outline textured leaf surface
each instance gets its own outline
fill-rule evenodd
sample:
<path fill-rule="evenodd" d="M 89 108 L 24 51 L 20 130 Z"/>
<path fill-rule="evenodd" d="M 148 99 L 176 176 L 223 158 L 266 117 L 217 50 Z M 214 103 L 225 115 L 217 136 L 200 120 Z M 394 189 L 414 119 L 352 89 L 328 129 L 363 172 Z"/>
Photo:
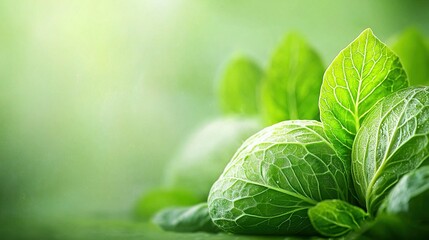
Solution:
<path fill-rule="evenodd" d="M 405 216 L 415 223 L 424 224 L 429 224 L 429 213 L 427 210 L 427 205 L 429 201 L 429 166 L 424 166 L 402 177 L 400 181 L 395 186 L 385 200 L 379 212 L 390 214 L 396 214 L 401 216 Z"/>
<path fill-rule="evenodd" d="M 248 139 L 239 149 L 220 177 L 212 187 L 208 201 L 210 214 L 214 223 L 222 229 L 229 232 L 251 234 L 314 234 L 315 230 L 312 227 L 307 214 L 308 209 L 324 199 L 347 199 L 347 188 L 348 184 L 344 166 L 325 136 L 321 123 L 314 121 L 302 121 L 285 121 L 264 129 Z"/>
<path fill-rule="evenodd" d="M 256 115 L 260 112 L 258 110 L 260 102 L 259 100 L 260 96 L 260 84 L 263 76 L 263 72 L 259 66 L 252 60 L 244 56 L 237 56 L 230 61 L 227 66 L 225 72 L 220 81 L 219 93 L 220 97 L 219 98 L 222 111 L 226 114 Z"/>
<path fill-rule="evenodd" d="M 352 173 L 355 183 L 355 187 L 361 204 L 366 207 L 369 214 L 375 214 L 381 203 L 388 193 L 404 174 L 415 169 L 423 163 L 429 156 L 429 87 L 412 87 L 399 91 L 387 97 L 374 107 L 363 123 L 361 129 L 358 133 L 353 148 Z"/>
<path fill-rule="evenodd" d="M 299 34 L 288 34 L 274 54 L 268 69 L 267 74 L 262 86 L 262 109 L 266 123 L 270 125 L 284 120 L 307 119 L 318 119 L 318 109 L 317 102 L 320 90 L 324 68 L 322 61 L 317 54 Z"/>
<path fill-rule="evenodd" d="M 429 48 L 424 37 L 418 30 L 414 29 L 409 29 L 402 34 L 392 48 L 399 57 L 406 71 L 410 81 L 410 85 L 429 85 Z"/>
<path fill-rule="evenodd" d="M 182 232 L 197 232 L 201 231 L 206 232 L 219 232 L 220 230 L 213 223 L 209 215 L 207 203 L 203 203 L 190 207 L 186 207 L 168 208 L 161 211 L 154 216 L 153 221 L 155 223 L 161 227 L 165 230 L 169 231 Z"/>
<path fill-rule="evenodd" d="M 351 150 L 354 138 L 362 122 L 365 118 L 370 110 L 376 103 L 389 94 L 403 88 L 408 86 L 408 81 L 399 59 L 388 47 L 375 37 L 369 28 L 360 34 L 352 43 L 339 53 L 325 72 L 321 89 L 319 104 L 322 124 L 323 123 L 328 137 L 333 144 L 341 158 L 350 161 Z"/>
<path fill-rule="evenodd" d="M 212 121 L 196 131 L 186 142 L 176 158 L 174 158 L 167 170 L 166 175 L 166 184 L 168 187 L 175 188 L 187 189 L 195 193 L 201 202 L 206 201 L 210 188 L 219 176 L 238 148 L 246 139 L 261 129 L 259 120 L 251 118 L 233 117 L 227 117 Z"/>
<path fill-rule="evenodd" d="M 346 202 L 339 200 L 326 200 L 319 203 L 314 207 L 310 208 L 308 213 L 313 226 L 319 233 L 325 236 L 332 237 L 337 237 L 342 236 L 351 231 L 359 229 L 361 225 L 367 217 L 367 213 L 360 208 L 352 205 Z"/>

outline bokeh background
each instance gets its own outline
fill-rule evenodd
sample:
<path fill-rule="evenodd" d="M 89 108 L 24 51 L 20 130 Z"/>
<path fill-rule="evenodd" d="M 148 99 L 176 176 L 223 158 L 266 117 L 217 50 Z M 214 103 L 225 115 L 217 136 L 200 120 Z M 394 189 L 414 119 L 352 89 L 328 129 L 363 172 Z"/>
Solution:
<path fill-rule="evenodd" d="M 185 0 L 103 1 L 25 1 L 1 0 L 0 5 L 0 209 L 0 233 L 12 235 L 23 229 L 28 233 L 20 233 L 22 238 L 29 237 L 43 229 L 43 235 L 56 229 L 32 227 L 37 222 L 41 227 L 56 220 L 70 217 L 78 219 L 87 217 L 112 218 L 128 216 L 139 195 L 160 184 L 164 167 L 178 151 L 192 131 L 220 114 L 216 93 L 216 81 L 227 60 L 238 51 L 252 57 L 265 68 L 274 49 L 286 33 L 293 30 L 301 33 L 320 54 L 326 66 L 336 54 L 366 28 L 371 27 L 378 37 L 388 42 L 408 27 L 415 27 L 429 37 L 429 2 L 421 0 L 345 1 L 340 0 L 312 1 L 308 0 L 294 1 L 219 0 L 213 1 Z"/>

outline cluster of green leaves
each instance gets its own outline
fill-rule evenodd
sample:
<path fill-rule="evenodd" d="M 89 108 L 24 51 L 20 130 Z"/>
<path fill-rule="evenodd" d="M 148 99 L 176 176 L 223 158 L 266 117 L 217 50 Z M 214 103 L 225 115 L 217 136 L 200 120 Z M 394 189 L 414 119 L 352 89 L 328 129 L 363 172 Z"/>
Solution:
<path fill-rule="evenodd" d="M 211 186 L 216 180 L 237 149 L 244 140 L 262 128 L 261 122 L 257 116 L 259 107 L 260 85 L 263 73 L 260 67 L 251 59 L 240 55 L 232 58 L 226 68 L 218 85 L 220 108 L 224 112 L 222 116 L 205 124 L 196 130 L 183 145 L 177 155 L 173 157 L 166 169 L 164 175 L 165 180 L 163 186 L 155 188 L 145 193 L 138 201 L 134 212 L 138 219 L 147 220 L 160 210 L 166 208 L 194 205 L 206 201 Z M 157 219 L 166 219 L 164 216 Z"/>
<path fill-rule="evenodd" d="M 325 237 L 355 239 L 389 239 L 395 232 L 397 238 L 423 239 L 428 236 L 429 214 L 423 209 L 429 200 L 429 167 L 424 166 L 429 160 L 429 86 L 409 86 L 407 74 L 398 56 L 375 36 L 368 28 L 338 54 L 322 76 L 322 64 L 317 55 L 298 34 L 290 34 L 275 53 L 265 76 L 259 84 L 253 78 L 245 88 L 239 86 L 246 83 L 240 76 L 249 77 L 250 72 L 259 74 L 254 65 L 240 59 L 233 62 L 234 67 L 228 69 L 221 85 L 222 98 L 225 105 L 231 97 L 231 107 L 224 107 L 226 112 L 257 114 L 270 125 L 247 139 L 235 153 L 211 188 L 206 203 L 184 208 L 172 208 L 160 211 L 153 220 L 165 230 L 187 232 L 202 231 L 216 232 L 221 231 L 241 234 Z M 421 85 L 425 82 L 418 78 L 425 74 L 423 70 L 410 68 L 415 83 Z M 404 47 L 403 41 L 415 41 L 416 37 L 400 38 L 396 46 L 406 52 L 417 50 Z M 240 69 L 247 74 L 241 75 L 234 71 Z M 402 218 L 405 223 L 400 227 L 396 227 Z M 320 114 L 320 121 L 313 120 Z"/>
<path fill-rule="evenodd" d="M 192 136 L 187 140 L 178 153 L 171 161 L 165 172 L 165 184 L 146 193 L 137 201 L 135 212 L 136 217 L 144 220 L 150 218 L 158 211 L 166 207 L 181 206 L 189 206 L 201 202 L 206 202 L 209 191 L 212 186 L 243 141 L 261 129 L 263 125 L 269 125 L 285 120 L 300 118 L 318 119 L 318 113 L 317 100 L 321 82 L 319 81 L 323 73 L 323 65 L 319 57 L 299 33 L 288 34 L 275 52 L 270 64 L 265 74 L 263 69 L 252 59 L 240 54 L 233 56 L 228 62 L 216 85 L 216 89 L 222 116 L 198 128 Z M 281 93 L 287 90 L 286 94 Z"/>

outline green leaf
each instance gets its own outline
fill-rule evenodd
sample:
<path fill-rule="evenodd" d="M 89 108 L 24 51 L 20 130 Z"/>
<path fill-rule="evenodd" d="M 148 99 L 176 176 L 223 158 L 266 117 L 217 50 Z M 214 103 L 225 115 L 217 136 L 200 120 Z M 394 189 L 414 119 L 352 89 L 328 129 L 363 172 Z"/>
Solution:
<path fill-rule="evenodd" d="M 196 204 L 200 202 L 195 193 L 187 189 L 173 188 L 175 189 L 157 188 L 144 194 L 138 201 L 135 208 L 134 213 L 135 217 L 140 220 L 146 220 L 150 218 L 157 212 L 164 208 L 174 206 L 188 206 Z"/>
<path fill-rule="evenodd" d="M 248 137 L 260 130 L 260 125 L 259 120 L 253 118 L 235 117 L 224 117 L 210 122 L 204 125 L 195 132 L 185 143 L 178 155 L 173 159 L 167 168 L 166 177 L 166 185 L 171 188 L 178 188 L 187 189 L 195 193 L 201 202 L 206 200 L 211 187 L 232 157 L 237 149 L 243 142 Z"/>
<path fill-rule="evenodd" d="M 419 167 L 425 160 L 429 158 L 429 87 L 410 87 L 390 95 L 377 104 L 364 121 L 361 128 L 356 137 L 353 148 L 352 161 L 352 175 L 355 182 L 355 188 L 361 204 L 366 207 L 371 216 L 375 214 L 383 200 L 392 188 L 399 180 L 403 175 Z"/>
<path fill-rule="evenodd" d="M 252 60 L 244 56 L 239 55 L 233 58 L 227 65 L 225 72 L 220 81 L 219 94 L 220 105 L 223 113 L 228 114 L 256 115 L 260 112 L 258 110 L 260 94 L 260 85 L 263 74 L 263 72 L 259 66 Z"/>
<path fill-rule="evenodd" d="M 405 217 L 418 224 L 424 224 L 429 225 L 429 215 L 427 209 L 427 205 L 429 201 L 429 166 L 424 166 L 403 176 L 399 182 L 394 187 L 385 200 L 379 212 L 390 214 L 396 214 Z"/>
<path fill-rule="evenodd" d="M 358 207 L 352 205 L 346 202 L 339 200 L 324 200 L 326 201 L 319 202 L 316 206 L 309 209 L 308 213 L 313 226 L 319 233 L 325 236 L 332 237 L 338 237 L 342 236 L 351 231 L 359 229 L 362 223 L 364 222 L 368 215 L 365 211 Z"/>
<path fill-rule="evenodd" d="M 403 33 L 392 47 L 396 54 L 398 54 L 410 80 L 410 85 L 429 85 L 429 48 L 424 37 L 418 30 L 414 29 L 409 29 Z"/>
<path fill-rule="evenodd" d="M 283 41 L 272 57 L 271 62 L 267 71 L 267 75 L 262 84 L 262 111 L 266 123 L 270 125 L 284 120 L 305 119 L 318 119 L 318 109 L 317 102 L 319 94 L 324 67 L 322 62 L 319 56 L 299 34 L 295 33 L 290 33 Z"/>
<path fill-rule="evenodd" d="M 168 208 L 163 210 L 155 215 L 152 221 L 167 231 L 184 232 L 197 232 L 201 231 L 208 232 L 219 232 L 220 230 L 213 223 L 209 215 L 207 203 L 202 203 L 191 207 L 173 208 Z"/>
<path fill-rule="evenodd" d="M 327 69 L 324 75 L 321 90 L 319 104 L 321 116 L 321 120 L 324 126 L 328 137 L 334 146 L 341 158 L 349 162 L 354 138 L 364 120 L 372 107 L 383 98 L 391 93 L 408 86 L 407 78 L 398 57 L 384 44 L 377 38 L 375 37 L 370 29 L 366 29 L 348 46 L 343 50 L 338 55 Z"/>
<path fill-rule="evenodd" d="M 411 239 L 416 240 L 426 240 L 429 235 L 429 228 L 426 226 L 417 225 L 409 220 L 410 219 L 405 219 L 398 215 L 378 215 L 375 220 L 364 223 L 359 230 L 352 232 L 344 237 L 348 240 L 389 240 L 393 239 L 398 240 L 407 240 Z"/>
<path fill-rule="evenodd" d="M 310 235 L 316 233 L 308 217 L 307 210 L 325 199 L 348 199 L 347 187 L 348 183 L 344 166 L 331 145 L 327 140 L 320 122 L 309 120 L 298 120 L 296 121 L 285 121 L 266 128 L 249 138 L 238 150 L 210 191 L 208 202 L 210 214 L 214 223 L 224 231 L 245 234 L 286 235 Z"/>

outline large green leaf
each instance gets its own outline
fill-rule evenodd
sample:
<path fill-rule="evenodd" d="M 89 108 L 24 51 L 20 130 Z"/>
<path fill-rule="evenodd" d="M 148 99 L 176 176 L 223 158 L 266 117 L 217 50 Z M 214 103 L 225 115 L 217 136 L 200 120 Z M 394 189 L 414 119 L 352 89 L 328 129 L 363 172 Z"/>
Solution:
<path fill-rule="evenodd" d="M 373 34 L 372 30 L 368 29 L 360 34 L 353 42 L 338 54 L 324 74 L 319 103 L 321 119 L 326 131 L 328 137 L 334 146 L 341 158 L 350 161 L 350 157 L 353 141 L 363 121 L 373 106 L 383 98 L 391 93 L 408 86 L 407 78 L 398 57 L 384 44 L 377 38 Z"/>
<path fill-rule="evenodd" d="M 247 57 L 239 55 L 233 58 L 228 64 L 219 84 L 219 98 L 222 111 L 227 114 L 255 115 L 259 113 L 260 83 L 263 76 L 263 72 L 259 66 L 254 61 Z"/>
<path fill-rule="evenodd" d="M 410 80 L 410 85 L 429 85 L 429 48 L 425 38 L 418 30 L 414 29 L 409 29 L 403 33 L 392 47 L 393 50 L 398 54 Z"/>
<path fill-rule="evenodd" d="M 390 214 L 396 214 L 409 219 L 417 224 L 424 224 L 429 226 L 429 213 L 427 210 L 427 205 L 429 201 L 429 166 L 424 166 L 402 177 L 389 194 L 385 200 L 379 212 Z"/>
<path fill-rule="evenodd" d="M 248 234 L 292 234 L 309 235 L 317 233 L 312 227 L 306 211 L 324 199 L 340 199 L 347 200 L 348 196 L 347 188 L 348 184 L 344 165 L 337 156 L 332 146 L 327 140 L 320 122 L 309 120 L 298 120 L 296 121 L 285 121 L 266 128 L 249 138 L 239 149 L 220 177 L 211 189 L 208 201 L 210 214 L 214 223 L 223 230 L 229 232 Z"/>
<path fill-rule="evenodd" d="M 410 87 L 390 95 L 377 104 L 364 121 L 361 129 L 357 135 L 353 146 L 352 163 L 352 173 L 355 184 L 355 188 L 361 204 L 366 207 L 368 212 L 374 216 L 382 201 L 393 187 L 403 175 L 420 166 L 429 156 L 429 87 Z"/>
<path fill-rule="evenodd" d="M 359 229 L 362 223 L 364 222 L 368 215 L 365 211 L 358 207 L 352 205 L 344 201 L 338 200 L 326 200 L 319 203 L 316 206 L 309 209 L 308 213 L 313 226 L 319 233 L 325 236 L 332 237 L 338 237 L 342 236 L 351 231 Z"/>
<path fill-rule="evenodd" d="M 305 119 L 318 119 L 318 109 L 317 102 L 319 94 L 324 67 L 322 62 L 318 55 L 300 35 L 295 33 L 290 33 L 283 41 L 274 54 L 267 71 L 265 79 L 262 86 L 262 110 L 266 123 L 270 125 L 284 120 Z"/>

